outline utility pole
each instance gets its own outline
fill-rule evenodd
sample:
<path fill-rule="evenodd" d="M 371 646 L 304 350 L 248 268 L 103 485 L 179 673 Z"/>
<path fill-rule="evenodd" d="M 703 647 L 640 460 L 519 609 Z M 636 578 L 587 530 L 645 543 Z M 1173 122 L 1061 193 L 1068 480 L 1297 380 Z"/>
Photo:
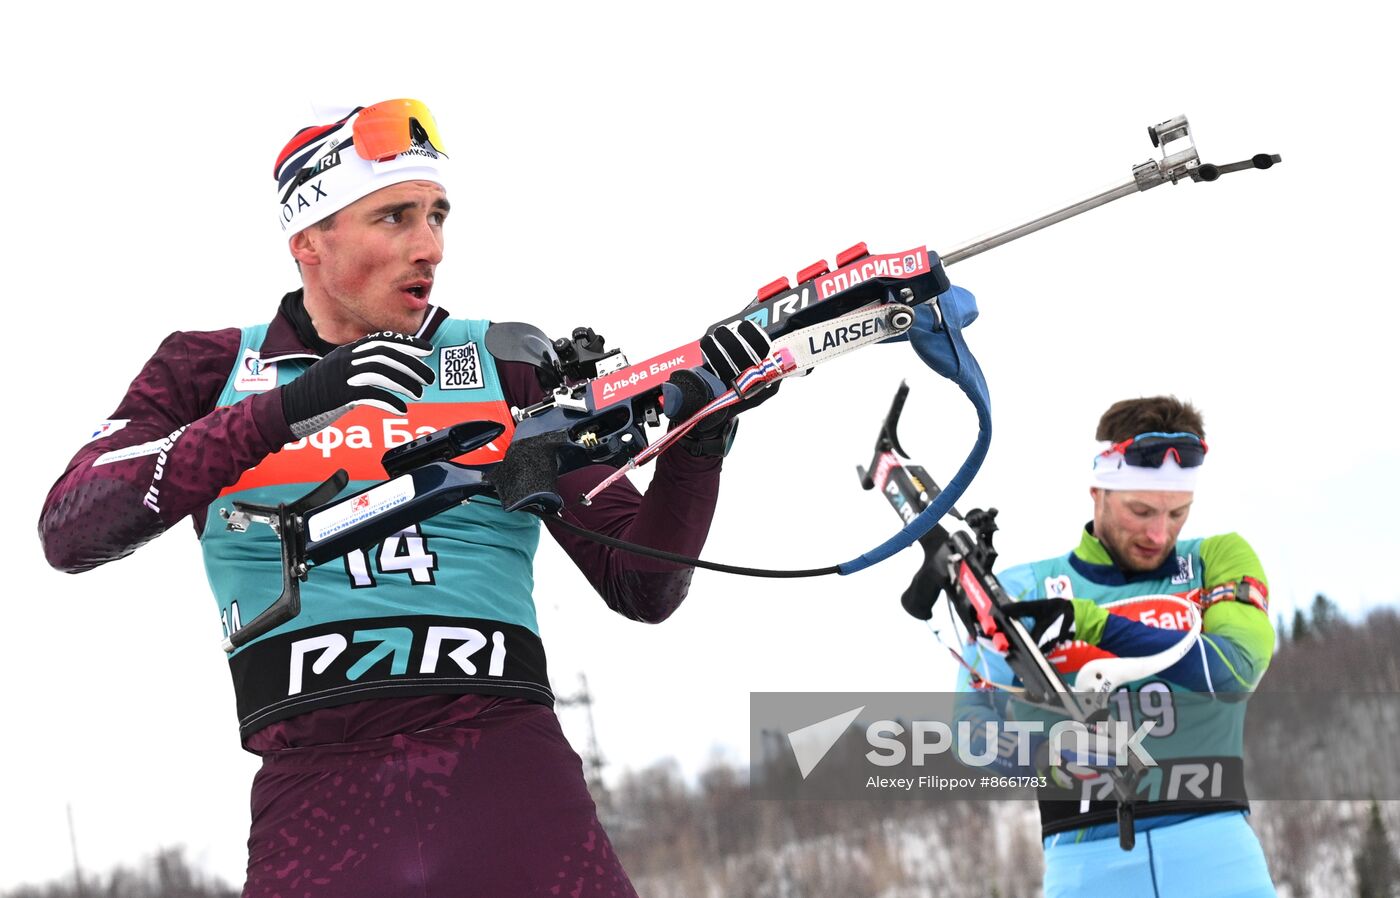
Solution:
<path fill-rule="evenodd" d="M 81 898 L 85 895 L 83 880 L 80 866 L 76 840 L 76 833 L 73 821 L 71 802 L 66 805 L 68 826 L 70 835 L 70 843 L 73 861 L 76 894 Z"/>
<path fill-rule="evenodd" d="M 607 812 L 611 806 L 610 796 L 604 783 L 602 774 L 605 763 L 599 747 L 593 711 L 593 701 L 585 673 L 579 672 L 580 689 L 577 693 L 567 696 L 556 696 L 556 704 L 563 707 L 582 707 L 585 713 L 588 733 L 586 750 L 582 753 L 586 782 L 601 811 Z"/>

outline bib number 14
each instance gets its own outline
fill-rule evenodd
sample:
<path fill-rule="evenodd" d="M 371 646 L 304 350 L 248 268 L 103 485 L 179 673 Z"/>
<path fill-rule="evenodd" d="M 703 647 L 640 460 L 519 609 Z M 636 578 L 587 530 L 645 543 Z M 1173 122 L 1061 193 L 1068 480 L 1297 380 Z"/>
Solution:
<path fill-rule="evenodd" d="M 388 537 L 376 548 L 369 550 L 355 550 L 344 555 L 346 571 L 352 588 L 368 588 L 376 586 L 375 571 L 371 570 L 370 555 L 374 556 L 378 575 L 407 574 L 412 585 L 435 584 L 434 573 L 437 569 L 437 555 L 429 549 L 427 537 L 417 524 Z"/>

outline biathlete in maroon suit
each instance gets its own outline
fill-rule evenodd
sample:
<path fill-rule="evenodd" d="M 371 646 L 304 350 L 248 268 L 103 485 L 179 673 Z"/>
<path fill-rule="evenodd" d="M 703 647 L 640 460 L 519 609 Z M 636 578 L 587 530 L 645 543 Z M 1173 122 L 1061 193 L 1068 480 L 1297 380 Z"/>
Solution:
<path fill-rule="evenodd" d="M 555 718 L 531 592 L 539 519 L 475 500 L 390 537 L 383 545 L 316 568 L 302 588 L 302 614 L 230 654 L 244 745 L 264 758 L 254 783 L 246 895 L 522 895 L 625 896 L 635 894 L 597 819 L 580 767 Z M 545 395 L 530 366 L 493 360 L 484 344 L 486 322 L 452 318 L 429 301 L 449 207 L 442 181 L 447 161 L 434 121 L 420 102 L 402 99 L 359 109 L 335 123 L 300 131 L 277 159 L 278 207 L 305 288 L 286 295 L 269 325 L 169 335 L 130 387 L 110 419 L 74 457 L 46 500 L 38 528 L 47 559 L 57 569 L 77 573 L 123 557 L 188 515 L 198 535 L 226 631 L 252 618 L 280 592 L 280 556 L 272 533 L 229 534 L 217 515 L 234 500 L 287 503 L 343 467 L 355 487 L 383 477 L 377 459 L 392 445 L 463 419 L 499 420 L 509 430 L 466 461 L 498 461 L 510 439 L 511 408 L 532 405 Z M 703 546 L 718 494 L 722 420 L 661 459 L 645 497 L 625 481 L 563 515 L 584 528 L 694 557 Z M 692 569 L 607 548 L 545 525 L 612 609 L 637 620 L 659 622 L 674 612 L 687 593 Z M 562 475 L 560 495 L 579 496 L 612 471 L 599 465 Z"/>

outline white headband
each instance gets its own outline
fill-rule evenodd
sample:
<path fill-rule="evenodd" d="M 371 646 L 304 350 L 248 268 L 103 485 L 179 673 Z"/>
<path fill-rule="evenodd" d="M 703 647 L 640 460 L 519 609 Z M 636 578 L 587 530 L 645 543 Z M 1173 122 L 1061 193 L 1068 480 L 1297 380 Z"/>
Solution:
<path fill-rule="evenodd" d="M 1122 453 L 1099 454 L 1095 457 L 1091 485 L 1110 490 L 1194 492 L 1201 466 L 1182 468 L 1170 452 L 1166 455 L 1161 466 L 1156 468 L 1128 465 Z"/>
<path fill-rule="evenodd" d="M 416 142 L 411 149 L 385 161 L 367 161 L 352 148 L 341 154 L 337 147 L 352 136 L 354 120 L 353 115 L 337 128 L 319 137 L 287 159 L 279 176 L 290 166 L 295 166 L 297 174 L 308 171 L 304 182 L 289 189 L 286 182 L 279 184 L 277 191 L 278 214 L 282 229 L 289 236 L 304 230 L 379 189 L 412 180 L 425 180 L 440 184 L 446 189 L 445 170 L 448 166 L 448 156 L 427 142 Z"/>

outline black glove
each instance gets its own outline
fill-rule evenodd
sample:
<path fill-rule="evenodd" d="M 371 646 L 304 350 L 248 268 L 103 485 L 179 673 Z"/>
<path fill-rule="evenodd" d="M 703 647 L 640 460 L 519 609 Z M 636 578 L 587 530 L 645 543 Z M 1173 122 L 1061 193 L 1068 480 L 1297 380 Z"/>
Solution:
<path fill-rule="evenodd" d="M 663 409 L 674 425 L 683 422 L 725 391 L 734 389 L 738 376 L 767 357 L 771 346 L 766 334 L 751 321 L 745 320 L 735 324 L 718 326 L 700 341 L 706 365 L 700 368 L 684 369 L 673 373 L 663 388 Z M 757 390 L 741 401 L 713 414 L 679 441 L 679 445 L 692 455 L 724 457 L 730 449 L 737 426 L 736 416 L 775 395 L 779 384 L 775 383 Z"/>
<path fill-rule="evenodd" d="M 423 386 L 435 381 L 435 372 L 420 360 L 435 351 L 429 341 L 402 334 L 381 331 L 337 348 L 312 365 L 300 377 L 281 387 L 284 416 L 295 437 L 299 439 L 321 430 L 357 405 L 368 405 L 399 414 L 407 413 L 407 405 L 398 394 L 416 399 L 422 398 Z"/>
<path fill-rule="evenodd" d="M 1067 599 L 1038 599 L 1019 602 L 1009 613 L 1019 619 L 1030 618 L 1033 622 L 1030 635 L 1042 652 L 1049 652 L 1055 645 L 1075 639 L 1075 611 L 1073 602 Z"/>
<path fill-rule="evenodd" d="M 738 377 L 746 370 L 762 362 L 771 351 L 771 342 L 765 332 L 750 320 L 745 319 L 736 323 L 717 327 L 700 341 L 701 350 L 707 366 L 728 389 L 735 389 Z M 775 382 L 751 393 L 738 404 L 730 409 L 730 417 L 760 404 L 776 394 L 779 384 Z"/>

